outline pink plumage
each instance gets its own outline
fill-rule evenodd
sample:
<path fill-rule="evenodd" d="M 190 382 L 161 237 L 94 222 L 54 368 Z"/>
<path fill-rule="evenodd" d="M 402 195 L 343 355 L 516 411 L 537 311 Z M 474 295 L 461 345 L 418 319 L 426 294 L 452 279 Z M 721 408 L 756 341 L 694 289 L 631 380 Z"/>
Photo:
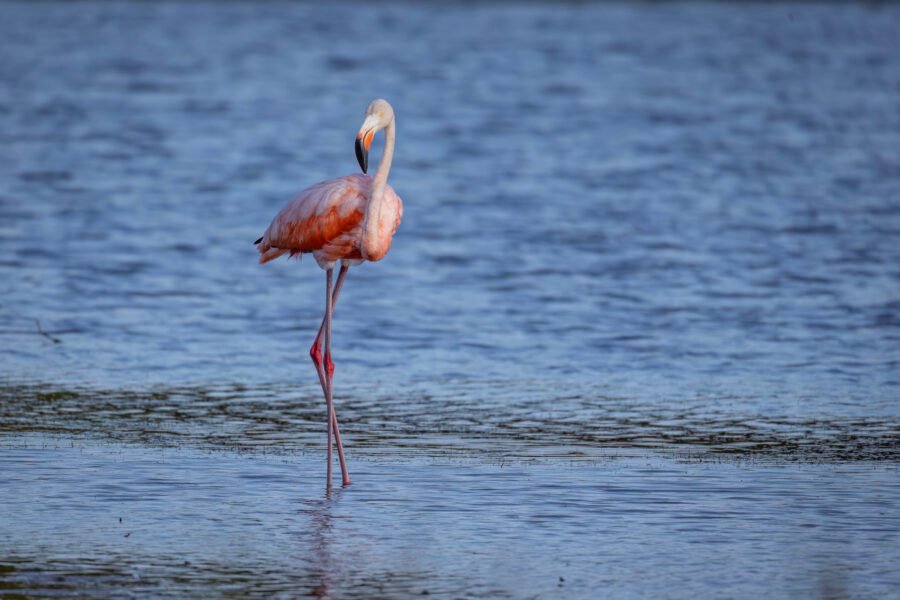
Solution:
<path fill-rule="evenodd" d="M 390 247 L 393 236 L 401 222 L 403 208 L 401 199 L 389 185 L 385 187 L 378 222 L 378 246 L 385 249 L 380 256 L 364 256 L 362 245 L 363 224 L 373 185 L 373 178 L 363 174 L 353 174 L 315 184 L 284 206 L 268 227 L 259 246 L 260 262 L 264 263 L 286 254 L 312 253 L 320 266 L 327 268 L 339 260 L 346 260 L 352 265 L 364 260 L 380 260 Z"/>
<path fill-rule="evenodd" d="M 284 206 L 258 240 L 261 264 L 287 253 L 292 254 L 312 253 L 320 267 L 326 271 L 325 316 L 310 351 L 325 398 L 327 411 L 327 486 L 332 484 L 332 436 L 336 444 L 344 486 L 351 483 L 342 444 L 339 426 L 333 403 L 333 381 L 334 365 L 331 355 L 331 331 L 332 313 L 349 267 L 364 261 L 378 261 L 387 254 L 402 217 L 403 207 L 400 198 L 387 183 L 394 149 L 395 125 L 393 109 L 387 101 L 379 99 L 370 104 L 356 140 L 356 155 L 363 173 L 367 172 L 369 147 L 376 132 L 385 130 L 384 150 L 375 178 L 362 174 L 353 174 L 315 184 Z M 341 266 L 337 281 L 333 283 L 333 269 L 338 260 Z"/>

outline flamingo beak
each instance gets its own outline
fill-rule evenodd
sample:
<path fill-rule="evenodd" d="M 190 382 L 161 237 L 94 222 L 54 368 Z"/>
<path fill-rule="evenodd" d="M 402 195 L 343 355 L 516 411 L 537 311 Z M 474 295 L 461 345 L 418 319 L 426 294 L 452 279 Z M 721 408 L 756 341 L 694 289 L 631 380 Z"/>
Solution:
<path fill-rule="evenodd" d="M 356 156 L 363 173 L 367 173 L 368 161 L 368 154 L 374 135 L 374 129 L 368 129 L 370 130 L 360 131 L 357 137 L 355 145 Z"/>

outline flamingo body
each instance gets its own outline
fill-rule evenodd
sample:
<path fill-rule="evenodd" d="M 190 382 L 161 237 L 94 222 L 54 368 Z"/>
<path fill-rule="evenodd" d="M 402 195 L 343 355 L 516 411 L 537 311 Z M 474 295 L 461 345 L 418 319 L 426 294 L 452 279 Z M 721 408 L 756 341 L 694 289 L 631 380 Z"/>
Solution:
<path fill-rule="evenodd" d="M 295 254 L 312 253 L 320 267 L 324 269 L 332 268 L 338 259 L 349 265 L 358 264 L 364 260 L 377 261 L 384 257 L 390 248 L 393 236 L 401 222 L 403 208 L 401 199 L 389 185 L 385 187 L 377 222 L 377 235 L 370 245 L 370 250 L 365 252 L 362 243 L 364 221 L 373 186 L 373 178 L 367 175 L 353 174 L 317 183 L 305 190 L 296 198 L 284 206 L 269 225 L 259 244 L 260 262 L 265 263 L 287 253 Z"/>
<path fill-rule="evenodd" d="M 261 264 L 287 253 L 292 255 L 312 253 L 320 267 L 326 271 L 325 315 L 310 351 L 325 398 L 327 414 L 327 487 L 332 485 L 332 437 L 336 445 L 344 486 L 351 484 L 333 400 L 332 313 L 349 267 L 364 261 L 378 261 L 387 254 L 402 217 L 403 206 L 399 197 L 387 182 L 394 150 L 396 126 L 393 108 L 386 100 L 376 99 L 367 107 L 365 119 L 357 135 L 355 151 L 361 170 L 367 173 L 369 149 L 376 131 L 385 131 L 385 145 L 376 175 L 353 174 L 315 184 L 284 206 L 270 223 L 263 236 L 257 240 Z M 332 280 L 336 261 L 342 262 L 336 283 Z"/>

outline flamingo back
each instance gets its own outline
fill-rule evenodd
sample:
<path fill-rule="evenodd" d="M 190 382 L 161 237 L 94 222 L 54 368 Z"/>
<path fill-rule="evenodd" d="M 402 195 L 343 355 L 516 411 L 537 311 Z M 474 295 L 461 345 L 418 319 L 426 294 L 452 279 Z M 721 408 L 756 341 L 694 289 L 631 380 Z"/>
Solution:
<path fill-rule="evenodd" d="M 323 268 L 338 260 L 358 261 L 363 259 L 360 248 L 363 221 L 372 185 L 372 177 L 360 174 L 354 174 L 318 183 L 305 190 L 296 198 L 285 205 L 269 225 L 259 244 L 260 262 L 265 263 L 289 252 L 293 255 L 311 252 Z M 385 223 L 383 229 L 391 238 L 399 225 L 403 205 L 396 193 L 388 186 L 385 192 L 385 206 L 388 210 L 383 209 L 379 221 Z"/>

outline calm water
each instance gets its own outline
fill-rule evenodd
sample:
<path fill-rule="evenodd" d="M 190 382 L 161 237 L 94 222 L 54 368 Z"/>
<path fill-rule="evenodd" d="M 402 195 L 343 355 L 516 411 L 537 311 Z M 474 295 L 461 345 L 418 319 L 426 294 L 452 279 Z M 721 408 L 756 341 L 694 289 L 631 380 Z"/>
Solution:
<path fill-rule="evenodd" d="M 639 4 L 345 5 L 45 2 L 0 4 L 0 461 L 0 590 L 176 594 L 206 590 L 318 596 L 595 597 L 598 590 L 641 596 L 899 596 L 900 523 L 900 7 L 840 5 Z M 398 142 L 391 182 L 406 203 L 404 222 L 385 261 L 352 270 L 335 317 L 336 396 L 356 484 L 323 498 L 323 405 L 306 352 L 323 311 L 324 276 L 309 259 L 258 266 L 253 243 L 283 203 L 312 182 L 358 170 L 351 145 L 369 99 L 390 98 L 398 115 Z"/>
<path fill-rule="evenodd" d="M 754 598 L 765 588 L 778 598 L 882 598 L 897 594 L 900 576 L 896 570 L 900 508 L 899 470 L 866 464 L 770 466 L 730 462 L 721 464 L 623 456 L 590 463 L 491 464 L 480 461 L 356 461 L 358 484 L 323 495 L 320 456 L 271 457 L 93 444 L 27 436 L 0 451 L 0 511 L 16 518 L 4 519 L 1 542 L 5 549 L 0 591 L 73 593 L 87 588 L 92 595 L 210 593 L 296 596 L 386 598 L 427 595 L 452 598 L 517 597 L 707 597 Z"/>

